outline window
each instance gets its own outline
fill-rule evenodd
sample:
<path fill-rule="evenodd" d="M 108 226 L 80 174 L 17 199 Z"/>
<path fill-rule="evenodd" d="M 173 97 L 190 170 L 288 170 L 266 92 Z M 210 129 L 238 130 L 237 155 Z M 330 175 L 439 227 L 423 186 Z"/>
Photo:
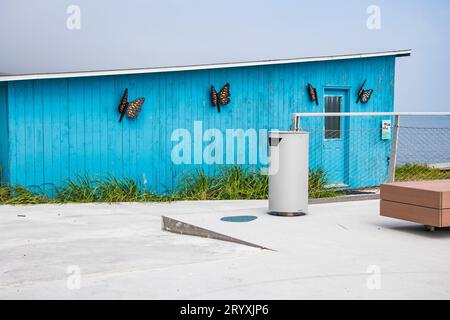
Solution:
<path fill-rule="evenodd" d="M 341 117 L 325 117 L 325 139 L 341 139 Z M 325 113 L 337 113 L 341 112 L 342 100 L 342 96 L 325 96 Z"/>

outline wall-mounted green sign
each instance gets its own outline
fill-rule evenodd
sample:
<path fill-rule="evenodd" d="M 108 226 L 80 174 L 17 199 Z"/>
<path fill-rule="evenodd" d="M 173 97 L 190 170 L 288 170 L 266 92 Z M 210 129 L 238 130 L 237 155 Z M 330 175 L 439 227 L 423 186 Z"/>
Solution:
<path fill-rule="evenodd" d="M 391 120 L 383 120 L 382 122 L 381 139 L 384 140 L 390 140 L 391 138 Z"/>

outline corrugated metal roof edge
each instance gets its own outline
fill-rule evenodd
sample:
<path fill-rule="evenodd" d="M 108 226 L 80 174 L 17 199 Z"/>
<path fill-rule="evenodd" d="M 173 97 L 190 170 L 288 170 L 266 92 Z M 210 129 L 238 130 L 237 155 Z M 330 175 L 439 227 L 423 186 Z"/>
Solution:
<path fill-rule="evenodd" d="M 397 56 L 395 57 L 411 56 L 412 49 L 406 49 L 404 50 L 378 52 L 353 54 L 326 56 L 310 57 L 289 59 L 267 60 L 240 62 L 223 63 L 196 65 L 160 67 L 144 68 L 137 68 L 110 70 L 86 71 L 51 73 L 21 74 L 0 76 L 0 82 L 12 81 L 46 79 L 67 78 L 83 77 L 102 76 L 116 75 L 137 74 L 168 72 L 187 71 L 228 68 L 256 66 L 284 64 L 324 61 L 370 58 L 388 56 Z"/>

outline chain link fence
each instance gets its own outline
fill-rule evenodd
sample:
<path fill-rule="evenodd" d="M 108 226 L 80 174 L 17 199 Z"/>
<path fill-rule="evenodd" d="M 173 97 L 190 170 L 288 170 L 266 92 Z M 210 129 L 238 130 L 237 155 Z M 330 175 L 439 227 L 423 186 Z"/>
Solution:
<path fill-rule="evenodd" d="M 315 116 L 309 117 L 305 114 L 301 114 L 300 129 L 310 133 L 310 152 L 309 150 L 310 173 L 321 176 L 328 190 L 356 190 L 373 189 L 386 182 L 394 181 L 414 181 L 440 179 L 450 179 L 450 117 L 398 117 L 399 125 L 395 126 L 397 119 L 389 114 L 372 116 L 348 116 L 344 117 L 330 116 L 325 117 Z"/>
<path fill-rule="evenodd" d="M 450 117 L 430 118 L 406 118 L 400 119 L 399 128 L 399 137 L 397 149 L 397 162 L 395 176 L 395 181 L 450 179 Z"/>

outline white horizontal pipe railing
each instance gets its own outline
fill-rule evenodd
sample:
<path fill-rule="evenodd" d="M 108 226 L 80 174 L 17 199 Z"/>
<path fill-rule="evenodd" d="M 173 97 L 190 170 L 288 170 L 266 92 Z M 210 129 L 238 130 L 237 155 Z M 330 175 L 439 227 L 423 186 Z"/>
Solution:
<path fill-rule="evenodd" d="M 334 116 L 332 117 L 339 116 L 450 116 L 450 112 L 344 112 L 340 113 L 295 113 L 291 116 L 296 117 L 327 117 Z"/>
<path fill-rule="evenodd" d="M 291 130 L 296 131 L 300 130 L 300 118 L 307 117 L 344 117 L 361 116 L 365 117 L 370 116 L 392 116 L 396 117 L 405 116 L 450 116 L 450 112 L 343 112 L 339 113 L 292 113 L 292 123 Z"/>

